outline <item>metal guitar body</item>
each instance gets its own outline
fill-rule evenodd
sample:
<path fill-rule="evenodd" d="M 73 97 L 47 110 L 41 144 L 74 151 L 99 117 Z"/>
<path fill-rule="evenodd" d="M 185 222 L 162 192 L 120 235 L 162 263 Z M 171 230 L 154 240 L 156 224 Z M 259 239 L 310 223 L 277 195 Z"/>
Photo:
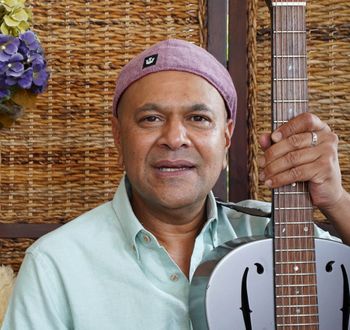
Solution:
<path fill-rule="evenodd" d="M 269 330 L 276 329 L 275 324 L 273 250 L 273 239 L 266 239 L 262 237 L 254 237 L 233 240 L 214 250 L 209 258 L 200 265 L 195 273 L 191 284 L 190 295 L 190 314 L 194 330 L 245 330 Z M 350 247 L 334 241 L 319 239 L 315 239 L 316 263 L 318 290 L 319 330 L 350 330 L 349 318 L 350 314 L 350 294 L 349 290 L 350 268 Z M 303 310 L 301 305 L 296 312 L 302 314 Z M 316 329 L 312 326 L 307 329 Z M 289 329 L 296 329 L 294 326 Z"/>

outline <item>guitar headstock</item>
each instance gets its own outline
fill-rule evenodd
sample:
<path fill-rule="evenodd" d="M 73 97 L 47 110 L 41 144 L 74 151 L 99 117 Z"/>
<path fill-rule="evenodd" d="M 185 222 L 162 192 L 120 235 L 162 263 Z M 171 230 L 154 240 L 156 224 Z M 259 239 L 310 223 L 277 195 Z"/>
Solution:
<path fill-rule="evenodd" d="M 271 8 L 275 6 L 293 6 L 297 5 L 304 6 L 306 5 L 306 0 L 301 1 L 299 0 L 265 0 L 269 8 Z"/>

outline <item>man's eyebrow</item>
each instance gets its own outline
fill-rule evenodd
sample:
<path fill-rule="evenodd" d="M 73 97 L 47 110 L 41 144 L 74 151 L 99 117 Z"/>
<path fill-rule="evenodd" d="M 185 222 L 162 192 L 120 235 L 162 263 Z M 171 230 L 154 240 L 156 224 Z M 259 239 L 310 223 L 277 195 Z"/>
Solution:
<path fill-rule="evenodd" d="M 161 107 L 155 103 L 147 103 L 141 106 L 136 109 L 138 113 L 139 112 L 156 111 L 160 110 Z"/>
<path fill-rule="evenodd" d="M 162 108 L 159 104 L 153 103 L 147 103 L 143 105 L 142 105 L 136 109 L 138 113 L 139 112 L 158 111 L 162 109 Z M 213 112 L 213 111 L 210 107 L 203 103 L 196 103 L 194 104 L 189 106 L 188 109 L 191 111 L 196 111 Z"/>
<path fill-rule="evenodd" d="M 197 111 L 201 111 L 212 112 L 213 110 L 205 104 L 203 103 L 197 103 L 195 104 L 190 107 L 192 109 L 190 110 Z"/>

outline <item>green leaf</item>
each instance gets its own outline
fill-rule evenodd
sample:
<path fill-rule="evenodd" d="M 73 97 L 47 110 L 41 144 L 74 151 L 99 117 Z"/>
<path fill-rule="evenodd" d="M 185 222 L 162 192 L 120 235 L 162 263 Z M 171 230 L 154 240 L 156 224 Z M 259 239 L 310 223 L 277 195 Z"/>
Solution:
<path fill-rule="evenodd" d="M 29 24 L 27 22 L 23 22 L 23 20 L 18 26 L 17 28 L 19 29 L 20 33 L 23 33 L 29 29 Z"/>
<path fill-rule="evenodd" d="M 7 26 L 12 27 L 16 27 L 18 26 L 20 22 L 17 21 L 11 18 L 11 17 L 7 15 L 5 16 L 4 17 L 4 21 Z"/>
<path fill-rule="evenodd" d="M 22 9 L 19 9 L 15 10 L 13 14 L 11 16 L 14 20 L 21 21 L 26 21 L 30 18 L 29 17 L 26 11 L 27 10 Z"/>
<path fill-rule="evenodd" d="M 3 22 L 1 25 L 0 29 L 2 34 L 9 35 L 9 31 L 5 23 Z"/>
<path fill-rule="evenodd" d="M 8 7 L 13 8 L 17 6 L 18 7 L 22 7 L 24 5 L 24 1 L 16 0 L 3 0 L 2 3 L 5 7 Z"/>

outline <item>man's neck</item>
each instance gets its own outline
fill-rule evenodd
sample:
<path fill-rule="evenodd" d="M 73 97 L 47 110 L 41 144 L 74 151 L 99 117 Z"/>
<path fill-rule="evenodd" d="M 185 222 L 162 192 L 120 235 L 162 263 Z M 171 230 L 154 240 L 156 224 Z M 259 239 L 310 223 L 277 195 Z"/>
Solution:
<path fill-rule="evenodd" d="M 159 243 L 163 246 L 185 275 L 189 278 L 190 263 L 196 237 L 202 228 L 206 218 L 206 202 L 198 203 L 197 207 L 193 207 L 181 210 L 155 210 L 146 206 L 136 198 L 132 198 L 132 205 L 135 214 L 144 227 L 156 237 Z"/>

